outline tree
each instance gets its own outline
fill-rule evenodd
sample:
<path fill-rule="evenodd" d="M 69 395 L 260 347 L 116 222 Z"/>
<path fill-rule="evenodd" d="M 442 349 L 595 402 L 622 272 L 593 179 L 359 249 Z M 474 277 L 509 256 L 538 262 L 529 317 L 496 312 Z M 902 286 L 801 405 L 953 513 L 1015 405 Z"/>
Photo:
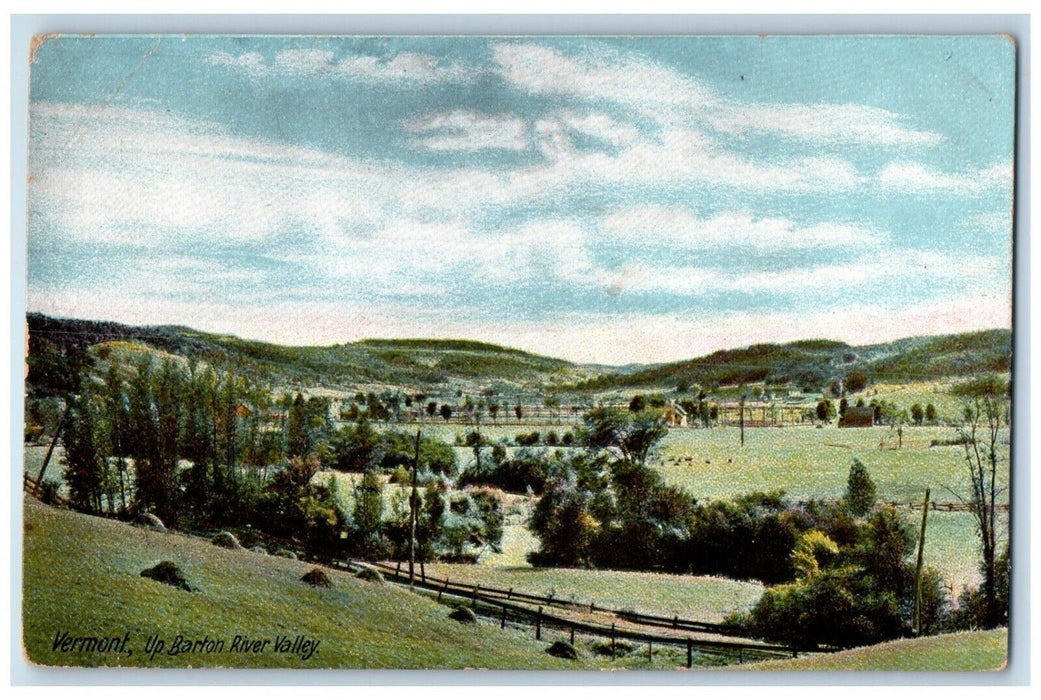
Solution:
<path fill-rule="evenodd" d="M 69 487 L 72 505 L 77 509 L 88 512 L 101 512 L 103 462 L 104 458 L 98 448 L 93 429 L 94 419 L 90 396 L 86 389 L 88 383 L 84 382 L 84 391 L 73 400 L 64 432 L 65 464 L 64 477 Z"/>
<path fill-rule="evenodd" d="M 936 422 L 937 416 L 937 410 L 934 404 L 928 403 L 925 409 L 925 419 L 927 423 L 931 424 Z"/>
<path fill-rule="evenodd" d="M 429 418 L 433 419 L 437 411 L 437 403 L 434 401 L 429 401 L 426 406 L 426 412 Z"/>
<path fill-rule="evenodd" d="M 354 505 L 352 513 L 353 526 L 351 530 L 351 536 L 354 552 L 363 557 L 371 559 L 379 559 L 386 549 L 382 539 L 383 484 L 376 472 L 371 470 L 366 472 L 353 489 L 353 497 Z"/>
<path fill-rule="evenodd" d="M 851 393 L 856 393 L 865 389 L 868 383 L 868 378 L 865 372 L 858 370 L 853 370 L 847 374 L 844 384 L 845 390 Z"/>
<path fill-rule="evenodd" d="M 998 598 L 997 554 L 998 550 L 997 513 L 998 499 L 1005 490 L 998 485 L 999 464 L 1003 461 L 998 449 L 998 435 L 1004 413 L 1005 389 L 996 383 L 979 382 L 978 392 L 967 401 L 964 407 L 965 425 L 957 431 L 963 444 L 965 461 L 970 477 L 971 493 L 968 498 L 958 497 L 969 505 L 979 533 L 982 558 L 984 613 L 983 625 L 988 628 L 998 626 L 1008 611 L 1001 609 Z"/>
<path fill-rule="evenodd" d="M 863 516 L 867 514 L 876 502 L 876 487 L 863 463 L 855 457 L 848 473 L 847 486 L 844 500 L 849 509 L 854 515 Z"/>
<path fill-rule="evenodd" d="M 914 403 L 911 408 L 911 417 L 914 423 L 918 425 L 922 424 L 925 414 L 925 413 L 920 403 Z"/>
<path fill-rule="evenodd" d="M 367 418 L 363 417 L 353 428 L 347 427 L 338 432 L 333 438 L 331 445 L 333 453 L 333 467 L 338 470 L 346 472 L 365 472 L 374 468 L 379 464 L 384 455 L 384 449 L 380 436 L 371 426 Z"/>
<path fill-rule="evenodd" d="M 646 406 L 646 398 L 641 394 L 635 394 L 632 398 L 629 404 L 629 411 L 635 413 L 645 410 Z"/>
<path fill-rule="evenodd" d="M 838 410 L 838 414 L 840 418 L 844 417 L 849 405 L 848 399 L 844 397 L 840 400 Z"/>
<path fill-rule="evenodd" d="M 823 398 L 816 404 L 816 413 L 817 419 L 823 422 L 829 422 L 834 417 L 835 413 L 834 405 L 830 399 Z"/>
<path fill-rule="evenodd" d="M 452 408 L 447 404 L 442 404 L 440 409 L 440 413 L 442 417 L 446 423 L 451 419 L 453 412 Z"/>
<path fill-rule="evenodd" d="M 523 417 L 523 411 L 522 406 L 519 402 L 518 404 L 514 406 L 514 411 L 516 418 L 519 422 Z"/>
<path fill-rule="evenodd" d="M 287 456 L 291 458 L 305 455 L 308 450 L 306 425 L 305 406 L 302 395 L 297 393 L 289 410 L 287 436 Z"/>

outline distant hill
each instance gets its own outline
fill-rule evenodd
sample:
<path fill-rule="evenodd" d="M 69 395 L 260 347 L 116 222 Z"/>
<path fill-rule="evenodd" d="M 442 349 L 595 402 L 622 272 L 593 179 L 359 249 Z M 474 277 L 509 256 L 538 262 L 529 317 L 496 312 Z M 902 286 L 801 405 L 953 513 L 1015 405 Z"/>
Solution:
<path fill-rule="evenodd" d="M 626 388 L 671 388 L 684 385 L 719 386 L 758 383 L 791 383 L 798 387 L 816 389 L 855 370 L 863 370 L 872 382 L 901 382 L 991 372 L 1007 372 L 1011 363 L 1011 330 L 989 330 L 955 335 L 914 337 L 875 345 L 853 346 L 837 341 L 811 340 L 780 344 L 759 344 L 739 349 L 718 351 L 695 359 L 650 366 L 641 370 L 626 372 L 608 372 L 578 383 L 574 388 L 582 390 L 602 390 Z"/>
<path fill-rule="evenodd" d="M 232 365 L 236 372 L 272 383 L 293 385 L 338 387 L 367 383 L 381 383 L 417 386 L 437 385 L 454 380 L 493 382 L 500 381 L 521 384 L 570 381 L 589 376 L 589 372 L 569 362 L 481 342 L 443 339 L 369 340 L 329 346 L 284 346 L 225 335 L 207 333 L 180 326 L 130 326 L 117 323 L 54 318 L 33 313 L 27 315 L 31 351 L 76 356 L 105 343 L 134 343 L 216 366 Z"/>
<path fill-rule="evenodd" d="M 374 339 L 328 346 L 287 346 L 198 331 L 181 326 L 130 326 L 111 322 L 62 319 L 32 313 L 27 315 L 30 344 L 30 380 L 58 386 L 69 378 L 61 376 L 63 365 L 84 357 L 88 350 L 107 344 L 129 343 L 217 366 L 233 366 L 237 372 L 272 384 L 331 388 L 373 384 L 425 387 L 467 382 L 490 386 L 504 384 L 535 390 L 548 387 L 581 393 L 634 388 L 671 389 L 681 385 L 722 386 L 746 383 L 787 383 L 814 391 L 856 369 L 863 370 L 872 382 L 899 382 L 1009 370 L 1011 358 L 1011 331 L 997 330 L 946 336 L 915 337 L 863 347 L 830 340 L 806 340 L 783 344 L 759 344 L 674 363 L 617 367 L 583 365 L 482 342 L 452 339 Z"/>

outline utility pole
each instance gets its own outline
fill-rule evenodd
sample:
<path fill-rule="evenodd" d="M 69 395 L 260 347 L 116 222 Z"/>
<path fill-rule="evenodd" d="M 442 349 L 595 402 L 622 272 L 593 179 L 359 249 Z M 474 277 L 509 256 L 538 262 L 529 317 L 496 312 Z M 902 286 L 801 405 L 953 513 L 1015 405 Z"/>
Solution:
<path fill-rule="evenodd" d="M 923 512 L 918 549 L 915 584 L 915 599 L 914 630 L 915 636 L 921 636 L 921 627 L 922 599 L 921 582 L 924 559 L 924 549 L 929 502 L 930 490 L 928 487 L 925 492 L 925 496 L 923 504 Z"/>
<path fill-rule="evenodd" d="M 413 465 L 412 474 L 411 492 L 409 501 L 410 505 L 410 530 L 409 553 L 409 582 L 411 588 L 414 582 L 414 572 L 416 541 L 416 533 L 418 517 L 418 495 L 417 484 L 421 435 L 421 430 L 417 430 L 415 445 L 415 457 Z"/>
<path fill-rule="evenodd" d="M 740 401 L 740 445 L 743 447 L 745 443 L 745 395 L 742 395 Z"/>

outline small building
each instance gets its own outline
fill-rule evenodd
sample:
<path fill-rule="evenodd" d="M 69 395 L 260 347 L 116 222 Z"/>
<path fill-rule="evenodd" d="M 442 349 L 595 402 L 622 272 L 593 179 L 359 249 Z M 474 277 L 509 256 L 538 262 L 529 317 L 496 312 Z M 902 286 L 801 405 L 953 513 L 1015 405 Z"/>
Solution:
<path fill-rule="evenodd" d="M 663 415 L 669 427 L 687 427 L 688 423 L 688 415 L 686 411 L 674 401 L 670 401 L 664 409 Z"/>
<path fill-rule="evenodd" d="M 870 406 L 851 406 L 846 409 L 844 415 L 839 419 L 838 427 L 872 427 L 874 424 L 874 407 Z"/>

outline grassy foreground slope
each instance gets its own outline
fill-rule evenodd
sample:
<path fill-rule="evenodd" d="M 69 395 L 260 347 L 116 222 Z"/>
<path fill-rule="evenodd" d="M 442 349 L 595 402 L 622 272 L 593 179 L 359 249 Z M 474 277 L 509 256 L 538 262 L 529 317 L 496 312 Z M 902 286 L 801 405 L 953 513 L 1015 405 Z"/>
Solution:
<path fill-rule="evenodd" d="M 27 497 L 25 505 L 23 616 L 25 653 L 36 664 L 62 666 L 259 667 L 344 668 L 438 668 L 557 669 L 586 667 L 592 660 L 564 661 L 545 654 L 546 645 L 510 628 L 502 632 L 492 624 L 463 625 L 447 618 L 448 608 L 395 587 L 364 582 L 344 573 L 328 570 L 333 588 L 313 588 L 298 579 L 313 567 L 307 563 L 245 551 L 227 551 L 201 540 L 171 533 L 159 534 L 117 522 L 51 508 Z M 319 640 L 316 653 L 305 661 L 301 654 L 275 653 L 240 654 L 228 650 L 236 634 L 258 639 L 300 635 Z M 189 639 L 224 639 L 224 652 L 211 654 L 156 655 L 151 661 L 143 649 L 150 635 L 159 635 L 169 646 L 178 633 Z M 63 632 L 76 636 L 130 637 L 130 654 L 53 650 L 56 634 Z M 139 572 L 165 559 L 177 563 L 195 590 L 190 593 L 141 577 Z"/>
<path fill-rule="evenodd" d="M 897 671 L 922 672 L 995 671 L 1003 669 L 1007 660 L 1008 637 L 1007 627 L 995 630 L 957 633 L 914 639 L 905 639 L 831 654 L 810 656 L 790 660 L 774 661 L 731 667 L 736 670 L 807 671 Z"/>

